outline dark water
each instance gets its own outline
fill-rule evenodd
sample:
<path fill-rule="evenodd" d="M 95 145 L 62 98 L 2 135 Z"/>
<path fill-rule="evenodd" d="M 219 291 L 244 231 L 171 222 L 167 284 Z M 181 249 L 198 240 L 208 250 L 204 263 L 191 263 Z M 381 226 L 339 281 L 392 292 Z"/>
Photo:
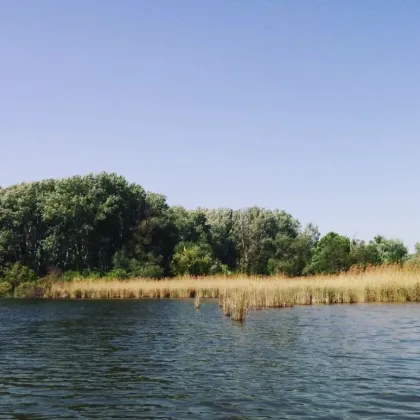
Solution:
<path fill-rule="evenodd" d="M 198 312 L 191 301 L 106 301 L 94 302 L 22 301 L 0 301 L 0 419 L 112 419 L 360 419 L 420 419 L 420 305 L 374 305 L 299 307 L 291 309 L 253 313 L 245 325 L 236 324 L 222 316 L 215 302 L 205 303 Z"/>

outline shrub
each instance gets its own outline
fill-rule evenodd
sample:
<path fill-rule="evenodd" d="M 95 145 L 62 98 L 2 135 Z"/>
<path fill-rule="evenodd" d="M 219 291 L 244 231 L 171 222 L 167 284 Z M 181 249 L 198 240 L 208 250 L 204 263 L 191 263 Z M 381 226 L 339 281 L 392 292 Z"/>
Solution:
<path fill-rule="evenodd" d="M 90 280 L 97 280 L 103 277 L 103 275 L 101 272 L 97 271 L 87 271 L 83 273 L 83 278 Z"/>
<path fill-rule="evenodd" d="M 15 289 L 22 283 L 30 283 L 35 282 L 38 278 L 35 272 L 29 268 L 20 264 L 21 263 L 16 263 L 7 267 L 4 271 L 4 280 L 10 285 L 11 289 L 11 293 L 14 294 Z"/>
<path fill-rule="evenodd" d="M 76 271 L 68 271 L 63 273 L 62 280 L 65 282 L 70 282 L 76 279 L 81 279 L 84 277 L 80 272 Z"/>
<path fill-rule="evenodd" d="M 184 275 L 201 276 L 209 274 L 210 269 L 214 262 L 210 247 L 206 244 L 186 243 L 180 243 L 176 248 L 172 260 L 172 270 L 175 275 Z"/>
<path fill-rule="evenodd" d="M 105 277 L 105 278 L 110 279 L 114 279 L 123 280 L 129 278 L 129 275 L 127 271 L 123 269 L 117 268 L 119 269 L 114 269 L 107 273 Z"/>
<path fill-rule="evenodd" d="M 138 266 L 132 271 L 132 275 L 136 277 L 145 278 L 162 278 L 164 275 L 164 268 L 156 264 L 151 263 L 147 263 L 142 266 Z"/>
<path fill-rule="evenodd" d="M 223 264 L 218 260 L 216 260 L 211 267 L 209 273 L 211 275 L 230 275 L 232 274 L 227 265 Z"/>
<path fill-rule="evenodd" d="M 3 282 L 0 282 L 0 297 L 10 297 L 12 294 L 12 289 L 11 284 L 5 281 L 1 281 Z"/>
<path fill-rule="evenodd" d="M 23 298 L 34 298 L 43 297 L 45 294 L 45 286 L 42 285 L 35 282 L 24 282 L 17 286 L 14 292 L 14 297 Z"/>
<path fill-rule="evenodd" d="M 420 267 L 420 260 L 419 256 L 415 255 L 417 256 L 413 256 L 406 259 L 404 263 L 406 266 L 416 268 Z"/>

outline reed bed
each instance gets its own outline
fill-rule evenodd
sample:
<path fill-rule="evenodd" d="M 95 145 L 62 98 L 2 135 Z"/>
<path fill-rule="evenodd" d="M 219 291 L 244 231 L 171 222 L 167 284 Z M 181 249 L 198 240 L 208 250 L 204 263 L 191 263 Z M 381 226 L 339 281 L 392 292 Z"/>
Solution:
<path fill-rule="evenodd" d="M 239 276 L 235 277 L 214 277 L 192 278 L 188 277 L 156 281 L 144 279 L 118 280 L 75 280 L 71 282 L 54 282 L 45 297 L 63 299 L 120 299 L 167 298 L 176 299 L 195 298 L 195 306 L 199 308 L 201 299 L 214 298 L 219 299 L 219 304 L 225 314 L 234 320 L 244 321 L 250 310 L 290 307 L 297 305 L 334 304 L 376 302 L 420 302 L 420 270 L 407 267 L 392 266 L 388 267 L 372 268 L 364 271 L 356 270 L 338 275 L 330 276 L 325 275 L 297 278 L 271 277 L 267 278 Z"/>
<path fill-rule="evenodd" d="M 233 282 L 241 287 L 249 287 L 251 280 L 246 278 L 240 279 L 235 279 L 220 277 L 194 278 L 186 277 L 182 278 L 159 280 L 152 280 L 139 278 L 127 280 L 107 280 L 103 279 L 95 280 L 74 280 L 70 282 L 54 282 L 51 286 L 46 297 L 61 299 L 157 299 L 165 298 L 178 299 L 194 298 L 197 296 L 204 299 L 211 298 L 219 298 L 220 290 L 227 287 Z"/>
<path fill-rule="evenodd" d="M 420 271 L 401 267 L 374 268 L 363 272 L 352 272 L 334 276 L 320 276 L 305 278 L 274 280 L 276 279 L 266 279 L 261 282 L 253 282 L 248 288 L 231 287 L 223 289 L 219 294 L 219 301 L 224 313 L 236 320 L 243 321 L 249 310 L 259 310 L 267 308 L 281 308 L 299 305 L 330 304 L 347 304 L 377 302 L 420 302 Z"/>

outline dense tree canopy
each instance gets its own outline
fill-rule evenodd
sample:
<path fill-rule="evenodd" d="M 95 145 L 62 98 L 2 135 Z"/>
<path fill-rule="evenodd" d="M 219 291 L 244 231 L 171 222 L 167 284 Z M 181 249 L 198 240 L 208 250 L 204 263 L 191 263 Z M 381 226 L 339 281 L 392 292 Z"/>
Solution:
<path fill-rule="evenodd" d="M 416 246 L 416 254 L 408 258 L 408 250 L 401 241 L 377 236 L 370 242 L 359 241 L 331 232 L 322 237 L 314 224 L 302 227 L 299 221 L 286 212 L 255 207 L 240 210 L 222 209 L 205 209 L 187 210 L 182 207 L 170 207 L 163 195 L 147 192 L 139 185 L 128 183 L 123 177 L 113 174 L 102 173 L 97 175 L 75 176 L 70 178 L 27 183 L 0 189 L 0 276 L 8 280 L 7 287 L 16 288 L 23 278 L 30 282 L 37 276 L 44 276 L 52 272 L 106 275 L 124 278 L 131 276 L 160 277 L 175 275 L 198 275 L 240 273 L 252 275 L 272 275 L 281 274 L 292 276 L 320 273 L 335 273 L 345 270 L 356 264 L 362 266 L 420 261 L 420 245 Z"/>

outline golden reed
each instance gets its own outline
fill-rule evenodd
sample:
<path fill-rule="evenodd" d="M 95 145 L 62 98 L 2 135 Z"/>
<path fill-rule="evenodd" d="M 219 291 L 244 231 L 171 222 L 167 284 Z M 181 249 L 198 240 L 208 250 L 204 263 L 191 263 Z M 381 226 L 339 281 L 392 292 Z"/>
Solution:
<path fill-rule="evenodd" d="M 361 270 L 356 268 L 348 272 L 337 275 L 323 275 L 296 278 L 274 277 L 248 277 L 239 275 L 234 277 L 210 277 L 194 278 L 188 277 L 160 280 L 137 279 L 125 280 L 90 280 L 82 279 L 69 282 L 54 282 L 43 297 L 69 299 L 119 299 L 170 298 L 174 299 L 195 298 L 195 306 L 199 307 L 200 299 L 217 298 L 224 313 L 234 320 L 243 321 L 250 310 L 289 307 L 297 305 L 379 302 L 420 302 L 420 269 L 415 267 L 383 266 Z"/>

